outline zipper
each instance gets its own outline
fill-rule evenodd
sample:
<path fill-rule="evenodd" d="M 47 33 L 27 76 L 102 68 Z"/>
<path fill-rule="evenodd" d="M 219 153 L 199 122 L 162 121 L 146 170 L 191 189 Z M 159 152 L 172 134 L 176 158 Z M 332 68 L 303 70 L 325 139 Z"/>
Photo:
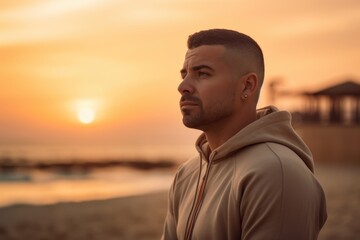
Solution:
<path fill-rule="evenodd" d="M 216 153 L 217 152 L 213 152 L 212 157 L 209 161 L 204 175 L 202 179 L 202 182 L 200 186 L 199 192 L 196 191 L 196 197 L 189 215 L 188 221 L 186 225 L 185 240 L 190 240 L 192 236 L 192 234 L 196 220 L 201 208 L 204 197 L 204 194 L 209 174 L 212 161 Z M 200 166 L 199 179 L 201 175 L 201 165 L 200 163 Z"/>

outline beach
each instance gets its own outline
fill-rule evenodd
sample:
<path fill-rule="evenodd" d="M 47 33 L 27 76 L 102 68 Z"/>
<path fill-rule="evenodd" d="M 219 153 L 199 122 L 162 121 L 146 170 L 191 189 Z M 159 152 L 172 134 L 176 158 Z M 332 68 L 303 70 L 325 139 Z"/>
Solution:
<path fill-rule="evenodd" d="M 160 239 L 167 206 L 167 191 L 160 191 L 147 194 L 104 200 L 80 202 L 76 203 L 60 203 L 48 205 L 17 205 L 0 208 L 0 240 L 15 240 L 26 239 L 35 240 L 60 239 L 65 240 L 106 239 L 143 240 Z M 360 196 L 360 166 L 347 166 L 323 165 L 317 167 L 316 174 L 324 188 L 327 197 L 328 219 L 319 236 L 319 240 L 356 240 L 360 234 L 360 225 L 358 220 L 360 216 L 360 208 L 359 204 Z"/>
<path fill-rule="evenodd" d="M 166 212 L 166 192 L 160 192 L 145 195 L 119 198 L 115 199 L 96 201 L 90 201 L 79 203 L 64 203 L 42 206 L 34 206 L 22 205 L 7 207 L 0 210 L 0 239 L 5 240 L 18 240 L 22 239 L 39 240 L 90 240 L 135 239 L 139 240 L 152 239 L 160 239 L 163 223 Z"/>

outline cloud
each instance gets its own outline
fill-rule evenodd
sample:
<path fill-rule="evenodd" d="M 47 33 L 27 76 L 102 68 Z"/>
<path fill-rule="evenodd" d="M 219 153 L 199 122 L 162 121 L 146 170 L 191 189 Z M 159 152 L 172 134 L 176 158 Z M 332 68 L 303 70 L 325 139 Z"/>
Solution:
<path fill-rule="evenodd" d="M 21 5 L 16 8 L 11 8 L 1 12 L 0 20 L 4 21 L 19 21 L 23 22 L 30 21 L 41 21 L 50 19 L 60 15 L 66 14 L 72 12 L 76 12 L 83 11 L 87 9 L 96 7 L 100 5 L 102 1 L 96 0 L 79 0 L 75 1 L 69 0 L 63 0 L 61 1 L 44 1 L 29 5 Z"/>
<path fill-rule="evenodd" d="M 285 21 L 274 25 L 268 32 L 272 34 L 281 37 L 303 35 L 310 35 L 322 33 L 333 32 L 337 32 L 343 29 L 353 25 L 360 25 L 360 9 L 354 8 L 356 9 L 348 9 L 345 11 L 340 11 L 335 14 L 330 14 L 324 15 L 320 13 L 318 14 L 306 14 L 299 16 L 295 18 L 289 18 Z"/>
<path fill-rule="evenodd" d="M 131 31 L 134 26 L 164 25 L 185 20 L 189 18 L 189 12 L 161 0 L 148 2 L 141 2 L 105 0 L 106 1 L 94 0 L 64 0 L 62 1 L 41 1 L 31 5 L 20 5 L 0 10 L 0 46 L 14 45 L 26 43 L 31 43 L 55 41 L 59 40 L 74 39 L 89 36 L 100 36 L 103 34 L 111 34 L 116 31 L 120 32 L 124 29 Z"/>
<path fill-rule="evenodd" d="M 67 0 L 61 1 L 41 1 L 31 5 L 27 4 L 20 4 L 16 7 L 6 8 L 0 11 L 0 18 L 1 32 L 0 45 L 15 45 L 13 44 L 47 41 L 68 36 L 75 35 L 81 31 L 80 26 L 73 19 L 75 15 L 79 17 L 86 12 L 95 9 L 101 2 L 97 0 L 79 0 L 75 1 Z"/>

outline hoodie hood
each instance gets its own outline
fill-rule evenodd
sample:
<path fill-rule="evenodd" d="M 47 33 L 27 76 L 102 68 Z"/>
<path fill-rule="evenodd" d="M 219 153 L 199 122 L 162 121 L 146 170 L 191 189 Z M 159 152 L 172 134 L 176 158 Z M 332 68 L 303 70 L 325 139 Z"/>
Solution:
<path fill-rule="evenodd" d="M 271 142 L 283 145 L 295 152 L 312 172 L 314 171 L 314 166 L 311 153 L 309 149 L 293 128 L 291 124 L 291 114 L 286 111 L 279 111 L 275 106 L 270 106 L 257 110 L 257 120 L 248 125 L 220 146 L 212 151 L 214 156 L 213 163 L 220 161 L 229 155 L 239 150 L 252 145 Z M 204 132 L 198 139 L 196 143 L 196 147 L 200 154 L 207 156 L 208 149 L 209 149 L 207 140 Z"/>

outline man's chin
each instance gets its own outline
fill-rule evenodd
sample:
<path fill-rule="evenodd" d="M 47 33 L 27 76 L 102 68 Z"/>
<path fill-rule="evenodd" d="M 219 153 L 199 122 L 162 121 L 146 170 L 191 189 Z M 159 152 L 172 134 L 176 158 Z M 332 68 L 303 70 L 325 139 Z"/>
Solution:
<path fill-rule="evenodd" d="M 183 118 L 183 123 L 186 127 L 196 129 L 200 129 L 200 125 L 199 122 L 194 119 L 191 119 L 185 116 Z"/>

